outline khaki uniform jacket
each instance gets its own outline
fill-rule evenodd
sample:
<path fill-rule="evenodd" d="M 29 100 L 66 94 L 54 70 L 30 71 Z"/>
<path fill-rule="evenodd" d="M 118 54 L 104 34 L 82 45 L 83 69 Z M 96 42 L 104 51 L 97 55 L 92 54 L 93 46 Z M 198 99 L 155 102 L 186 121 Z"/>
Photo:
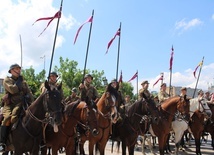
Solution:
<path fill-rule="evenodd" d="M 29 99 L 29 102 L 33 102 L 34 100 L 34 98 L 31 91 L 28 86 L 25 80 L 23 80 L 22 85 L 22 90 L 19 90 L 15 83 L 17 79 L 18 78 L 12 77 L 6 77 L 3 82 L 3 85 L 5 89 L 5 92 L 8 93 L 11 101 L 11 103 L 15 104 L 20 102 L 24 99 L 22 98 L 27 95 Z"/>
<path fill-rule="evenodd" d="M 8 95 L 7 99 L 4 104 L 3 110 L 3 114 L 4 120 L 3 118 L 2 125 L 5 126 L 9 126 L 12 122 L 12 124 L 16 122 L 20 113 L 21 107 L 24 103 L 25 101 L 29 103 L 27 104 L 31 104 L 32 103 L 34 99 L 32 93 L 27 84 L 26 81 L 23 80 L 21 90 L 19 90 L 19 89 L 16 85 L 17 78 L 12 76 L 13 77 L 6 77 L 3 82 L 3 85 L 5 89 L 6 94 Z"/>
<path fill-rule="evenodd" d="M 159 103 L 163 103 L 165 100 L 169 98 L 169 95 L 170 94 L 166 93 L 166 91 L 161 90 L 158 94 Z"/>
<path fill-rule="evenodd" d="M 143 88 L 139 90 L 139 99 L 142 99 L 143 97 L 143 92 L 145 94 L 147 98 L 151 97 L 151 95 L 149 91 L 147 90 L 149 89 L 143 89 Z"/>
<path fill-rule="evenodd" d="M 42 93 L 46 90 L 45 85 L 43 82 L 42 85 L 41 84 L 40 89 Z M 56 87 L 59 86 L 59 83 L 53 83 L 49 81 L 49 85 L 51 86 L 51 85 Z M 62 98 L 64 98 L 64 95 L 62 87 L 60 90 L 59 90 Z"/>
<path fill-rule="evenodd" d="M 80 99 L 80 97 L 76 95 L 75 97 L 71 95 L 69 96 L 65 99 L 65 102 L 66 104 L 72 102 L 76 101 Z"/>
<path fill-rule="evenodd" d="M 86 101 L 86 97 L 88 97 L 89 101 L 93 100 L 94 101 L 98 98 L 98 94 L 96 88 L 95 90 L 94 86 L 89 84 L 89 85 L 84 82 L 84 88 L 81 88 L 79 87 L 80 92 L 81 96 L 80 94 L 81 101 Z"/>

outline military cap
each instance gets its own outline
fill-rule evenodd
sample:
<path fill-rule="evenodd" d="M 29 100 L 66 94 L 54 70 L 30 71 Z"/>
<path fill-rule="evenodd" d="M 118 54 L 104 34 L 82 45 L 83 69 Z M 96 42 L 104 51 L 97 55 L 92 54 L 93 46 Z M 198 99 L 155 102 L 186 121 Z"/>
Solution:
<path fill-rule="evenodd" d="M 165 86 L 166 86 L 166 83 L 162 83 L 160 87 Z"/>
<path fill-rule="evenodd" d="M 84 80 L 85 79 L 89 77 L 91 77 L 92 81 L 93 80 L 93 76 L 91 74 L 87 74 L 84 76 Z"/>
<path fill-rule="evenodd" d="M 21 67 L 16 63 L 14 64 L 12 64 L 9 69 L 8 72 L 9 73 L 11 73 L 11 70 L 17 67 L 21 69 Z"/>
<path fill-rule="evenodd" d="M 72 90 L 72 92 L 77 93 L 77 89 L 74 87 Z"/>
<path fill-rule="evenodd" d="M 142 82 L 141 85 L 148 84 L 150 83 L 146 80 Z"/>
<path fill-rule="evenodd" d="M 50 73 L 50 75 L 56 75 L 54 76 L 58 77 L 57 73 L 53 71 L 53 72 Z"/>
<path fill-rule="evenodd" d="M 184 91 L 182 90 L 187 90 L 187 88 L 185 87 L 183 87 L 179 90 Z"/>
<path fill-rule="evenodd" d="M 116 79 L 112 79 L 111 82 L 111 83 L 116 82 L 118 81 Z"/>
<path fill-rule="evenodd" d="M 205 94 L 209 94 L 211 92 L 207 91 L 206 90 Z"/>
<path fill-rule="evenodd" d="M 203 93 L 204 93 L 202 89 L 199 89 L 198 92 L 198 94 Z"/>

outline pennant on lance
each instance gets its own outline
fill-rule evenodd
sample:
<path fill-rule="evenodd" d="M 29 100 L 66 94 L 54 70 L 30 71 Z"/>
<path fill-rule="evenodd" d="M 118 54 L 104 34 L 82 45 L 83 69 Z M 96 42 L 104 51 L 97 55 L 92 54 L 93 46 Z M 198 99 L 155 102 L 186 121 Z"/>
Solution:
<path fill-rule="evenodd" d="M 82 27 L 87 23 L 91 23 L 93 20 L 93 16 L 90 16 L 92 17 L 88 17 L 90 18 L 82 24 L 77 31 L 76 36 L 75 34 L 74 44 L 75 44 L 80 31 L 81 31 Z"/>
<path fill-rule="evenodd" d="M 46 27 L 40 34 L 38 37 L 42 35 L 43 33 L 48 27 L 53 20 L 53 19 L 58 18 L 62 17 L 61 16 L 61 11 L 58 11 L 54 16 L 50 17 L 45 17 L 37 19 L 32 25 L 33 25 L 38 21 L 45 20 L 49 20 L 49 21 Z"/>

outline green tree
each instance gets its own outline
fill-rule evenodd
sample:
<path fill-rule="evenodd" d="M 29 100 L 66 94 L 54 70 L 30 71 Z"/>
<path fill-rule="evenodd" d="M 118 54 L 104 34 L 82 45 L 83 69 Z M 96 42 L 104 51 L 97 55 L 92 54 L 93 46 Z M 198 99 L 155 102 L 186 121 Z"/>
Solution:
<path fill-rule="evenodd" d="M 124 96 L 129 95 L 131 99 L 134 97 L 133 90 L 134 90 L 133 86 L 129 83 L 128 82 L 124 82 L 120 85 L 120 89 L 122 93 Z"/>
<path fill-rule="evenodd" d="M 44 70 L 37 74 L 35 74 L 35 70 L 32 67 L 32 66 L 28 69 L 22 70 L 22 74 L 24 78 L 29 86 L 32 92 L 35 97 L 38 97 L 41 93 L 39 89 L 42 82 L 44 82 L 45 72 Z"/>
<path fill-rule="evenodd" d="M 77 68 L 78 64 L 76 61 L 72 60 L 70 60 L 67 58 L 64 60 L 61 56 L 59 60 L 60 62 L 60 66 L 55 66 L 54 70 L 57 71 L 60 76 L 60 80 L 62 81 L 63 85 L 63 90 L 65 97 L 69 95 L 70 95 L 72 88 L 74 87 L 78 88 L 79 84 L 82 82 L 83 76 L 83 71 Z M 89 73 L 94 77 L 93 81 L 93 85 L 97 88 L 98 92 L 103 92 L 104 88 L 104 87 L 102 84 L 102 76 L 104 75 L 104 71 L 98 72 L 100 71 L 95 70 L 89 71 L 91 70 L 86 70 L 86 74 Z"/>

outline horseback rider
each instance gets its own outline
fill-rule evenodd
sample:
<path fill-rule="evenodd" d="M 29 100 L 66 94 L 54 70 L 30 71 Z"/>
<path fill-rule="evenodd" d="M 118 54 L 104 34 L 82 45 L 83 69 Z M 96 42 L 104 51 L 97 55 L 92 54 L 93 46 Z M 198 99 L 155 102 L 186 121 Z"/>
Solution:
<path fill-rule="evenodd" d="M 10 125 L 12 124 L 12 130 L 16 128 L 16 127 L 21 109 L 21 108 L 27 102 L 28 104 L 32 103 L 34 99 L 31 91 L 28 86 L 28 85 L 21 75 L 21 67 L 17 64 L 12 64 L 9 69 L 8 74 L 9 72 L 12 76 L 11 77 L 7 76 L 3 81 L 3 85 L 5 89 L 5 94 L 3 98 L 3 104 L 4 102 L 3 109 L 3 118 L 4 116 L 1 126 L 1 133 L 0 148 L 0 152 L 4 152 L 5 150 L 6 145 L 6 141 L 8 137 L 10 129 Z"/>
<path fill-rule="evenodd" d="M 143 98 L 143 94 L 148 98 L 150 98 L 152 96 L 148 89 L 149 85 L 149 82 L 146 80 L 142 82 L 141 85 L 142 87 L 139 91 L 139 100 Z"/>
<path fill-rule="evenodd" d="M 160 92 L 158 94 L 159 104 L 163 104 L 162 103 L 169 98 L 169 95 L 166 91 L 166 83 L 162 83 L 160 87 Z"/>
<path fill-rule="evenodd" d="M 48 77 L 49 81 L 48 82 L 50 86 L 51 87 L 55 87 L 59 86 L 59 83 L 57 82 L 58 74 L 57 73 L 53 71 L 53 73 L 52 71 Z M 40 88 L 40 89 L 42 93 L 46 90 L 45 86 L 45 82 L 44 84 L 43 82 Z M 64 90 L 60 89 L 60 93 L 63 99 L 64 96 L 63 91 Z"/>
<path fill-rule="evenodd" d="M 97 89 L 91 84 L 93 80 L 93 76 L 90 74 L 86 74 L 84 77 L 84 81 L 79 85 L 80 97 L 81 101 L 85 101 L 86 103 L 86 104 L 90 104 L 97 103 L 99 99 Z M 88 101 L 91 103 L 87 103 Z"/>
<path fill-rule="evenodd" d="M 74 87 L 71 92 L 72 92 L 70 96 L 69 96 L 64 100 L 66 104 L 67 103 L 68 103 L 76 101 L 80 99 L 80 98 L 77 94 L 77 89 Z"/>

